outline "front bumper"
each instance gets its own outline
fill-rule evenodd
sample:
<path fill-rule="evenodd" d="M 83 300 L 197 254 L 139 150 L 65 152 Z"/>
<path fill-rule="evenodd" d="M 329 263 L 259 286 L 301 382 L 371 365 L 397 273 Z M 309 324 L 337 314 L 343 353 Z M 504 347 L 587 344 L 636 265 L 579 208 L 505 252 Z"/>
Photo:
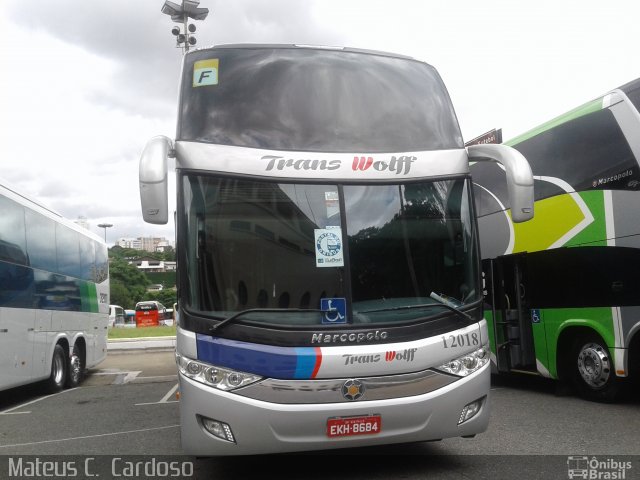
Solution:
<path fill-rule="evenodd" d="M 306 404 L 285 404 L 262 401 L 215 389 L 179 375 L 181 395 L 180 406 L 182 447 L 185 454 L 198 456 L 263 454 L 366 446 L 434 440 L 452 437 L 475 435 L 486 430 L 489 418 L 490 367 L 489 363 L 474 373 L 429 393 L 401 398 L 342 403 Z M 327 438 L 327 420 L 332 417 L 362 416 L 372 414 L 381 415 L 383 428 L 377 434 L 334 438 Z M 200 420 L 202 416 L 229 424 L 237 443 L 222 440 L 205 431 Z M 475 416 L 462 424 L 457 424 L 464 406 L 484 397 L 482 407 Z"/>

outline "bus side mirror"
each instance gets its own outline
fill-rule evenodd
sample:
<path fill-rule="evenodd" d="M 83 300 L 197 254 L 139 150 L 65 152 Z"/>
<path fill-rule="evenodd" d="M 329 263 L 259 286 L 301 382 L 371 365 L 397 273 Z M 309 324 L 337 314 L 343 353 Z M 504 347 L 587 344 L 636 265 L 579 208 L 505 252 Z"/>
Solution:
<path fill-rule="evenodd" d="M 157 136 L 148 141 L 141 156 L 139 168 L 139 183 L 142 213 L 145 222 L 155 224 L 166 224 L 168 220 L 168 190 L 167 169 L 168 157 L 172 151 L 172 141 L 164 136 Z"/>
<path fill-rule="evenodd" d="M 506 174 L 508 194 L 511 207 L 512 220 L 516 223 L 527 221 L 534 217 L 534 182 L 532 172 L 529 163 L 523 155 L 512 147 L 500 144 L 480 144 L 468 146 L 469 161 L 495 161 L 504 166 Z"/>

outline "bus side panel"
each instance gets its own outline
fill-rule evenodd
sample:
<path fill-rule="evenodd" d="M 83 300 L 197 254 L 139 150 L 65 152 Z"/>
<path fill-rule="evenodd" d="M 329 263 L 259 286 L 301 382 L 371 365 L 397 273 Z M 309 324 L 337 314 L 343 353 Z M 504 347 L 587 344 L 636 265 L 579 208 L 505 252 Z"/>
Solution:
<path fill-rule="evenodd" d="M 0 308 L 0 389 L 10 388 L 31 382 L 33 373 L 33 343 L 35 315 L 33 310 L 18 308 Z"/>
<path fill-rule="evenodd" d="M 612 221 L 615 235 L 615 242 L 616 246 L 640 249 L 640 215 L 637 214 L 640 209 L 640 198 L 637 192 L 621 191 L 611 191 L 611 199 L 614 220 Z M 625 306 L 620 309 L 621 335 L 620 341 L 621 345 L 627 347 L 633 334 L 640 329 L 640 306 Z M 632 287 L 637 290 L 637 285 Z M 637 303 L 640 304 L 640 298 Z"/>
<path fill-rule="evenodd" d="M 35 337 L 33 357 L 34 368 L 33 375 L 34 379 L 43 379 L 48 377 L 50 370 L 49 349 L 52 326 L 52 312 L 48 310 L 43 310 L 39 309 L 35 311 Z"/>
<path fill-rule="evenodd" d="M 91 297 L 95 310 L 90 310 L 93 312 L 98 312 L 98 314 L 93 313 L 89 315 L 93 320 L 91 323 L 98 329 L 94 329 L 95 335 L 95 339 L 92 358 L 93 362 L 89 364 L 89 358 L 87 358 L 87 366 L 90 367 L 96 365 L 104 360 L 107 354 L 107 341 L 109 318 L 109 303 L 110 305 L 109 279 L 99 284 L 90 284 L 92 290 Z M 91 357 L 88 353 L 87 357 Z"/>
<path fill-rule="evenodd" d="M 546 328 L 547 342 L 547 346 L 549 353 L 549 372 L 553 378 L 557 378 L 557 350 L 558 340 L 563 332 L 574 327 L 589 328 L 601 336 L 609 348 L 611 353 L 614 354 L 613 348 L 615 344 L 615 339 L 613 331 L 613 321 L 610 307 L 596 307 L 592 308 L 571 308 L 545 309 L 543 313 Z"/>

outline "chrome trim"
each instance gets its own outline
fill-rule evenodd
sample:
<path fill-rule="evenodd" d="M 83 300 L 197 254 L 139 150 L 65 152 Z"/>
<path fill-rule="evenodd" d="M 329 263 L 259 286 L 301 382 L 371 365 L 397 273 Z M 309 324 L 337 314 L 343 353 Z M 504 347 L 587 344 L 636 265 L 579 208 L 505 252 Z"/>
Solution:
<path fill-rule="evenodd" d="M 287 404 L 317 404 L 389 399 L 406 397 L 419 395 L 434 391 L 456 381 L 459 377 L 454 376 L 431 370 L 426 370 L 405 374 L 375 377 L 330 379 L 324 380 L 296 380 L 268 379 L 233 391 L 233 393 L 254 399 L 272 403 Z M 360 382 L 364 388 L 364 394 L 356 399 L 348 400 L 343 395 L 342 388 L 348 380 Z"/>

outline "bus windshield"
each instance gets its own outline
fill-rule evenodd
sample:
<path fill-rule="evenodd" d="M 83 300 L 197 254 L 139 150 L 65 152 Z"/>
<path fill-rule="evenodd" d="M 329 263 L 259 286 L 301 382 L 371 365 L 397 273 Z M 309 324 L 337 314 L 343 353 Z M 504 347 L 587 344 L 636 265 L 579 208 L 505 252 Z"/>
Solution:
<path fill-rule="evenodd" d="M 178 140 L 276 150 L 336 152 L 394 152 L 427 151 L 462 148 L 463 144 L 456 117 L 447 92 L 436 70 L 428 64 L 407 58 L 390 57 L 382 54 L 302 48 L 256 47 L 223 47 L 191 53 L 186 56 L 183 74 Z"/>
<path fill-rule="evenodd" d="M 335 314 L 345 324 L 388 323 L 409 322 L 444 313 L 446 308 L 429 297 L 431 292 L 443 294 L 459 307 L 479 300 L 476 238 L 468 179 L 391 184 L 359 185 L 284 183 L 225 178 L 209 175 L 187 174 L 182 177 L 183 221 L 187 227 L 182 233 L 186 248 L 186 308 L 199 315 L 222 319 L 249 309 L 271 309 L 275 311 L 248 312 L 242 316 L 241 322 L 260 322 L 278 325 L 319 325 L 326 322 L 317 311 L 344 302 L 345 309 Z M 301 309 L 317 310 L 304 313 Z"/>

